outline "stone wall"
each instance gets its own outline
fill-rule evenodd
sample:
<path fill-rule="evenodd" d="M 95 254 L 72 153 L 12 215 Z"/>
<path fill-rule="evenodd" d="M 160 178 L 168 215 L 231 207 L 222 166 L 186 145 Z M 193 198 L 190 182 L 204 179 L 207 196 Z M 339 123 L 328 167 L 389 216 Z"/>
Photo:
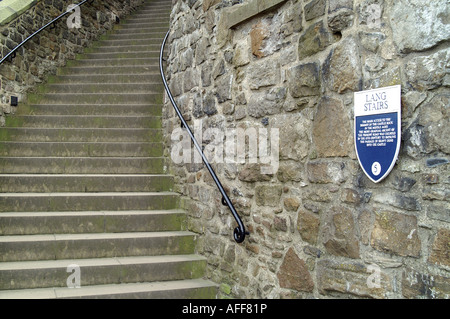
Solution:
<path fill-rule="evenodd" d="M 15 108 L 10 106 L 10 96 L 18 96 L 19 103 L 26 100 L 26 92 L 34 88 L 38 84 L 46 80 L 48 75 L 56 74 L 57 68 L 66 65 L 67 61 L 75 59 L 76 55 L 83 52 L 84 48 L 112 28 L 116 23 L 116 17 L 121 18 L 131 13 L 133 9 L 142 4 L 144 0 L 111 0 L 101 1 L 95 0 L 91 3 L 85 3 L 81 8 L 80 14 L 81 20 L 81 28 L 69 27 L 67 21 L 70 15 L 63 18 L 56 24 L 56 28 L 49 27 L 31 40 L 20 49 L 12 63 L 7 61 L 0 65 L 0 121 L 3 125 L 5 121 L 4 114 L 15 112 Z M 35 31 L 66 11 L 69 5 L 80 1 L 60 0 L 34 0 L 26 2 L 28 9 L 13 20 L 9 19 L 2 14 L 2 18 L 8 22 L 0 25 L 0 51 L 2 58 Z M 17 0 L 17 5 L 9 3 L 5 10 L 15 15 L 14 8 L 23 6 L 26 1 Z M 71 22 L 76 22 L 72 16 Z"/>
<path fill-rule="evenodd" d="M 243 244 L 236 244 L 231 237 L 235 223 L 227 207 L 220 205 L 221 197 L 203 164 L 170 161 L 170 169 L 177 179 L 177 190 L 184 195 L 184 204 L 189 213 L 188 229 L 199 233 L 198 251 L 208 258 L 208 276 L 221 285 L 221 297 L 260 298 L 450 298 L 450 197 L 449 88 L 450 26 L 448 2 L 438 0 L 280 0 L 255 1 L 215 0 L 173 0 L 172 25 L 169 41 L 167 73 L 171 90 L 185 117 L 198 134 L 214 127 L 225 133 L 240 128 L 279 133 L 279 165 L 276 171 L 263 174 L 262 159 L 212 163 L 250 233 Z M 353 138 L 353 93 L 358 91 L 398 84 L 402 85 L 402 143 L 397 163 L 387 178 L 376 185 L 365 176 L 356 157 Z M 178 120 L 168 102 L 164 116 L 168 157 L 179 154 L 181 141 Z M 206 150 L 219 146 L 220 141 L 202 136 L 202 143 Z M 259 145 L 266 136 L 259 135 Z"/>

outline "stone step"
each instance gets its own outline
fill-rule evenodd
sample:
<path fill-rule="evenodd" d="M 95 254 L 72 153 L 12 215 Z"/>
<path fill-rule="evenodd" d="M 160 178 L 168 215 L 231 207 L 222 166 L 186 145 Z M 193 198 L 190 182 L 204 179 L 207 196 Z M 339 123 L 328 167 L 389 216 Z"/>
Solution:
<path fill-rule="evenodd" d="M 47 142 L 51 141 L 58 142 L 157 142 L 162 140 L 162 130 L 159 128 L 76 128 L 15 128 L 5 127 L 0 129 L 0 140 L 5 141 L 24 141 Z"/>
<path fill-rule="evenodd" d="M 161 128 L 161 116 L 108 116 L 86 115 L 17 115 L 9 117 L 6 123 L 7 127 L 29 127 L 52 128 Z M 84 96 L 88 97 L 89 93 Z"/>
<path fill-rule="evenodd" d="M 143 45 L 148 46 L 154 49 L 155 49 L 161 46 L 162 42 L 161 38 L 152 37 L 149 37 L 145 38 L 139 38 L 135 39 L 131 38 L 122 39 L 124 38 L 116 39 L 111 39 L 103 40 L 99 41 L 98 45 L 101 47 L 104 46 L 110 47 L 125 46 L 133 47 L 134 46 L 141 46 Z"/>
<path fill-rule="evenodd" d="M 105 116 L 162 116 L 162 110 L 161 105 L 137 104 L 87 104 L 83 105 L 71 104 L 36 104 L 24 109 L 19 109 L 18 114 L 23 115 L 73 115 L 96 116 L 104 115 Z"/>
<path fill-rule="evenodd" d="M 105 50 L 100 51 L 91 53 L 87 53 L 83 55 L 84 59 L 96 60 L 115 59 L 125 59 L 123 58 L 132 59 L 154 58 L 158 58 L 160 52 L 158 51 L 156 46 L 152 47 L 144 45 L 141 46 L 137 45 L 131 50 L 128 46 L 123 46 L 109 47 L 114 49 L 109 51 Z"/>
<path fill-rule="evenodd" d="M 135 93 L 139 94 L 143 92 L 155 94 L 161 92 L 162 82 L 156 82 L 152 83 L 83 83 L 66 83 L 50 84 L 46 85 L 45 89 L 45 93 L 92 93 L 126 93 L 128 94 Z"/>
<path fill-rule="evenodd" d="M 115 31 L 114 34 L 117 35 L 123 35 L 127 34 L 132 35 L 146 33 L 156 32 L 166 34 L 169 29 L 167 26 L 155 26 L 151 28 L 144 28 L 134 27 L 136 28 L 131 27 L 125 29 L 121 26 L 117 26 Z M 162 41 L 163 37 L 161 37 Z"/>
<path fill-rule="evenodd" d="M 108 35 L 107 41 L 108 40 L 117 40 L 126 39 L 133 40 L 138 39 L 159 38 L 161 42 L 165 35 L 167 31 L 166 29 L 159 31 L 152 31 L 144 33 L 130 34 L 115 33 L 113 34 Z"/>
<path fill-rule="evenodd" d="M 129 232 L 148 232 L 178 231 L 184 228 L 186 216 L 185 212 L 180 210 L 169 210 L 165 211 L 157 210 L 151 211 L 98 211 L 62 212 L 24 212 L 0 213 L 0 236 L 52 234 L 112 233 Z"/>
<path fill-rule="evenodd" d="M 114 74 L 116 75 L 121 74 L 146 74 L 150 72 L 155 73 L 159 72 L 159 66 L 152 64 L 145 64 L 147 65 L 131 66 L 88 66 L 70 67 L 66 68 L 58 69 L 58 75 L 91 75 Z"/>
<path fill-rule="evenodd" d="M 167 21 L 162 21 L 160 22 L 145 22 L 130 24 L 125 23 L 121 25 L 120 29 L 123 30 L 140 29 L 144 29 L 150 31 L 150 30 L 154 30 L 156 28 L 164 28 L 169 29 L 169 22 Z"/>
<path fill-rule="evenodd" d="M 32 211 L 39 212 L 77 211 L 106 210 L 114 211 L 135 210 L 151 210 L 174 209 L 178 202 L 178 194 L 170 192 L 107 192 L 103 193 L 0 193 L 0 212 L 28 212 Z"/>
<path fill-rule="evenodd" d="M 141 256 L 189 254 L 194 253 L 194 234 L 186 231 L 165 231 L 163 232 L 146 232 L 70 234 L 29 235 L 13 236 L 0 236 L 0 262 L 70 259 L 103 258 Z"/>
<path fill-rule="evenodd" d="M 0 174 L 93 174 L 160 174 L 164 173 L 165 158 L 150 157 L 0 157 Z"/>
<path fill-rule="evenodd" d="M 151 61 L 157 59 L 157 57 L 132 58 L 127 58 L 124 54 L 124 57 L 120 58 L 112 59 L 82 59 L 74 61 L 73 65 L 79 67 L 100 67 L 123 66 L 127 67 L 136 66 L 152 65 L 156 65 L 156 61 Z"/>
<path fill-rule="evenodd" d="M 159 157 L 163 156 L 163 143 L 123 142 L 35 142 L 0 142 L 0 156 L 7 157 L 43 157 L 47 156 L 52 157 L 138 157 Z"/>
<path fill-rule="evenodd" d="M 67 278 L 71 274 L 67 272 L 68 265 L 77 265 L 80 270 L 80 287 L 96 285 L 132 283 L 143 282 L 176 280 L 195 279 L 201 277 L 205 269 L 206 258 L 191 254 L 187 255 L 146 256 L 108 258 L 82 259 L 72 260 L 73 259 L 44 261 L 7 262 L 0 264 L 0 290 L 9 289 L 26 289 L 56 287 L 67 287 Z"/>
<path fill-rule="evenodd" d="M 85 286 L 78 289 L 60 288 L 50 288 L 0 291 L 0 299 L 40 299 L 73 298 L 106 299 L 104 298 L 125 299 L 214 299 L 218 292 L 218 285 L 203 279 L 192 279 L 190 280 L 182 280 L 155 282 L 133 283 L 114 285 L 103 285 Z"/>
<path fill-rule="evenodd" d="M 169 175 L 151 174 L 76 174 L 0 174 L 0 193 L 23 193 L 30 192 L 34 193 L 75 192 L 150 192 L 173 191 L 174 177 Z"/>
<path fill-rule="evenodd" d="M 161 77 L 159 73 L 146 73 L 142 74 L 106 74 L 98 75 L 94 74 L 86 75 L 69 75 L 59 76 L 54 80 L 60 83 L 153 83 L 157 84 L 161 83 Z"/>
<path fill-rule="evenodd" d="M 87 94 L 80 93 L 76 94 L 72 93 L 49 93 L 36 97 L 39 104 L 49 103 L 56 104 L 121 104 L 125 103 L 136 104 L 142 104 L 146 103 L 151 104 L 157 104 L 162 103 L 163 93 L 152 93 L 142 92 L 140 93 L 91 93 Z"/>
<path fill-rule="evenodd" d="M 106 53 L 117 54 L 121 54 L 116 58 L 125 57 L 123 54 L 128 52 L 133 53 L 145 53 L 147 57 L 158 58 L 159 54 L 160 44 L 155 44 L 151 45 L 147 43 L 144 43 L 136 45 L 125 45 L 105 46 L 97 47 L 91 50 L 92 52 L 83 53 L 83 57 L 92 58 L 96 58 L 96 54 Z M 129 39 L 130 34 L 123 35 L 125 39 Z"/>

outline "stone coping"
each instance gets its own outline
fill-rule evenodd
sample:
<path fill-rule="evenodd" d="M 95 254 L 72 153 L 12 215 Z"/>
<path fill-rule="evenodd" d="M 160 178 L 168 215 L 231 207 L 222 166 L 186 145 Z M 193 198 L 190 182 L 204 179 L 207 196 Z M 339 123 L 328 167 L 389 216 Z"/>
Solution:
<path fill-rule="evenodd" d="M 8 23 L 36 4 L 39 0 L 4 0 L 0 2 L 0 26 L 4 25 Z"/>

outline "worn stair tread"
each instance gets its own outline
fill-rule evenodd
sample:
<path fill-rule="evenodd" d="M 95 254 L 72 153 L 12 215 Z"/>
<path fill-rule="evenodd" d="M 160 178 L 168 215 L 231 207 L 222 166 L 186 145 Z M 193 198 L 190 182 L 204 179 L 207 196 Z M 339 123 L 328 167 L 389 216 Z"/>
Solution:
<path fill-rule="evenodd" d="M 176 215 L 186 213 L 180 209 L 172 209 L 170 210 L 140 210 L 118 211 L 78 211 L 56 212 L 0 212 L 0 218 L 9 217 L 15 217 L 19 218 L 24 217 L 41 217 L 64 216 L 115 216 L 138 215 L 143 215 L 147 216 L 152 215 Z"/>
<path fill-rule="evenodd" d="M 132 256 L 122 257 L 100 258 L 74 259 L 47 260 L 35 261 L 1 262 L 0 264 L 0 271 L 22 270 L 31 269 L 60 268 L 65 268 L 71 264 L 76 264 L 80 266 L 80 268 L 92 266 L 126 265 L 131 264 L 156 263 L 182 262 L 185 261 L 199 261 L 206 260 L 206 258 L 202 256 L 194 254 L 189 254 L 185 255 L 167 255 L 145 256 Z"/>
<path fill-rule="evenodd" d="M 68 197 L 72 196 L 75 197 L 80 196 L 87 197 L 92 196 L 90 197 L 103 196 L 126 196 L 130 197 L 135 196 L 151 196 L 156 195 L 160 196 L 167 195 L 178 195 L 178 193 L 172 192 L 165 192 L 91 192 L 93 193 L 85 192 L 68 192 L 60 193 L 56 192 L 52 193 L 0 193 L 0 197 L 37 197 Z"/>
<path fill-rule="evenodd" d="M 69 241 L 77 241 L 103 239 L 101 240 L 110 239 L 125 239 L 148 238 L 177 237 L 196 236 L 196 234 L 188 231 L 157 231 L 153 232 L 133 232 L 111 233 L 93 233 L 71 234 L 47 234 L 25 235 L 14 235 L 0 236 L 0 244 L 4 243 L 23 242 L 32 242 L 30 243 L 40 242 Z"/>
<path fill-rule="evenodd" d="M 189 279 L 183 280 L 143 283 L 131 283 L 114 285 L 107 285 L 85 286 L 73 289 L 67 288 L 45 288 L 18 290 L 0 291 L 0 299 L 43 299 L 66 298 L 91 298 L 114 297 L 114 295 L 124 298 L 128 296 L 143 295 L 149 293 L 149 297 L 158 298 L 157 292 L 178 291 L 182 291 L 191 289 L 212 288 L 217 289 L 218 285 L 208 280 L 200 279 Z M 162 294 L 159 298 L 171 298 L 171 295 Z M 182 297 L 182 292 L 174 296 L 176 297 Z M 187 297 L 199 297 L 195 295 L 191 296 L 188 293 Z M 210 298 L 215 296 L 204 296 Z"/>

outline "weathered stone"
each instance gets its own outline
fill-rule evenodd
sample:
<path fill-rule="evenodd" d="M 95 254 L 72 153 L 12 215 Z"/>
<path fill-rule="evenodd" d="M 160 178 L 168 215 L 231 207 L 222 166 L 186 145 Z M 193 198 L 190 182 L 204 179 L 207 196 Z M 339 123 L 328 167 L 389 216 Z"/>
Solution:
<path fill-rule="evenodd" d="M 276 207 L 279 205 L 280 199 L 282 192 L 282 186 L 280 185 L 260 185 L 255 187 L 255 195 L 256 203 L 260 206 L 265 206 Z"/>
<path fill-rule="evenodd" d="M 387 298 L 392 292 L 391 280 L 388 275 L 380 270 L 377 274 L 377 268 L 371 268 L 358 262 L 347 262 L 335 261 L 327 259 L 317 261 L 317 286 L 321 294 L 328 295 L 334 292 L 355 295 L 361 297 L 368 297 L 380 299 Z"/>
<path fill-rule="evenodd" d="M 433 97 L 433 99 L 428 103 L 422 106 L 420 110 L 420 116 L 419 123 L 424 126 L 424 130 L 430 151 L 440 151 L 444 153 L 450 154 L 450 144 L 447 137 L 450 136 L 450 126 L 448 124 L 450 116 L 450 94 L 440 94 Z"/>
<path fill-rule="evenodd" d="M 335 39 L 331 33 L 327 29 L 322 21 L 316 23 L 309 27 L 299 39 L 298 53 L 300 58 L 305 58 L 325 49 L 330 45 L 335 42 Z"/>
<path fill-rule="evenodd" d="M 222 103 L 228 100 L 231 100 L 231 93 L 233 81 L 233 75 L 225 75 L 216 81 L 215 90 L 217 99 L 219 103 Z"/>
<path fill-rule="evenodd" d="M 327 213 L 325 219 L 325 223 L 322 229 L 323 243 L 329 253 L 339 256 L 342 256 L 352 258 L 359 258 L 359 242 L 356 235 L 355 225 L 351 211 L 344 207 L 334 207 L 329 211 Z"/>
<path fill-rule="evenodd" d="M 374 53 L 377 52 L 378 49 L 381 43 L 386 39 L 386 35 L 384 33 L 376 32 L 366 32 L 361 31 L 359 34 L 360 42 L 365 49 Z"/>
<path fill-rule="evenodd" d="M 341 100 L 325 97 L 319 101 L 313 124 L 313 129 L 312 131 L 314 144 L 316 148 L 317 156 L 322 157 L 348 156 L 352 145 L 350 139 L 352 135 L 349 120 L 345 114 L 344 110 L 344 106 Z"/>
<path fill-rule="evenodd" d="M 368 89 L 372 89 L 402 84 L 402 79 L 401 72 L 400 68 L 396 67 L 398 68 L 387 69 L 389 70 L 383 73 L 379 76 L 370 80 L 369 83 Z"/>
<path fill-rule="evenodd" d="M 316 95 L 320 94 L 321 87 L 319 73 L 319 65 L 316 63 L 308 63 L 304 64 L 300 64 L 291 68 L 287 72 L 288 87 L 291 95 L 296 98 L 308 96 Z"/>
<path fill-rule="evenodd" d="M 340 9 L 353 9 L 353 0 L 328 0 L 329 4 L 328 13 L 332 13 Z"/>
<path fill-rule="evenodd" d="M 209 42 L 207 38 L 201 37 L 197 43 L 195 51 L 195 59 L 196 65 L 200 65 L 202 63 L 206 60 L 207 60 L 207 52 L 208 54 L 207 47 L 209 46 Z"/>
<path fill-rule="evenodd" d="M 298 199 L 294 197 L 289 197 L 284 199 L 284 206 L 287 211 L 297 211 L 300 205 L 300 203 Z"/>
<path fill-rule="evenodd" d="M 346 165 L 342 162 L 325 162 L 320 160 L 318 161 L 312 161 L 307 164 L 306 169 L 309 181 L 313 183 L 341 183 L 346 180 L 346 176 L 344 170 Z"/>
<path fill-rule="evenodd" d="M 248 103 L 248 114 L 253 117 L 258 118 L 262 117 L 266 115 L 270 115 L 278 113 L 281 108 L 284 101 L 286 97 L 286 88 L 282 87 L 274 87 L 267 91 L 261 92 L 254 92 L 250 97 Z"/>
<path fill-rule="evenodd" d="M 416 180 L 413 179 L 408 177 L 402 177 L 396 176 L 392 184 L 394 187 L 396 189 L 403 192 L 409 192 L 414 185 L 416 184 Z"/>
<path fill-rule="evenodd" d="M 312 1 L 306 4 L 304 9 L 305 11 L 305 20 L 307 21 L 312 20 L 325 14 L 325 10 L 326 2 L 323 0 L 312 0 Z"/>
<path fill-rule="evenodd" d="M 290 248 L 286 254 L 282 264 L 277 274 L 277 276 L 281 288 L 292 289 L 299 291 L 306 292 L 312 292 L 314 285 L 313 281 L 310 274 L 304 261 L 298 257 L 293 248 Z"/>
<path fill-rule="evenodd" d="M 346 188 L 342 190 L 342 201 L 346 203 L 358 205 L 359 204 L 362 202 L 363 198 L 358 192 L 357 190 L 348 188 Z"/>
<path fill-rule="evenodd" d="M 323 70 L 324 78 L 330 89 L 339 93 L 343 93 L 347 90 L 353 91 L 357 91 L 361 90 L 362 84 L 362 74 L 359 49 L 357 44 L 353 37 L 349 37 L 342 41 L 335 49 L 331 51 L 324 65 Z"/>
<path fill-rule="evenodd" d="M 450 299 L 450 278 L 418 272 L 408 267 L 402 273 L 402 295 L 407 298 L 417 298 L 440 299 Z"/>
<path fill-rule="evenodd" d="M 375 213 L 375 222 L 371 237 L 371 246 L 377 250 L 390 252 L 402 256 L 406 256 L 419 257 L 421 250 L 421 243 L 418 234 L 417 217 L 398 213 L 385 211 Z"/>
<path fill-rule="evenodd" d="M 199 75 L 196 69 L 189 68 L 182 74 L 184 74 L 183 79 L 183 92 L 188 92 L 195 87 L 199 85 Z"/>
<path fill-rule="evenodd" d="M 450 230 L 440 228 L 434 240 L 428 260 L 428 262 L 434 264 L 442 266 L 450 267 Z"/>
<path fill-rule="evenodd" d="M 316 244 L 319 231 L 320 220 L 317 215 L 312 214 L 306 211 L 300 210 L 298 214 L 297 223 L 297 228 L 301 236 L 302 240 L 314 245 Z"/>
<path fill-rule="evenodd" d="M 301 181 L 302 177 L 302 165 L 297 162 L 291 162 L 293 161 L 286 162 L 284 161 L 280 163 L 277 174 L 277 177 L 279 181 L 285 183 L 283 182 L 293 181 L 297 182 Z"/>
<path fill-rule="evenodd" d="M 213 115 L 217 113 L 216 102 L 216 101 L 213 94 L 212 93 L 208 93 L 203 99 L 202 104 L 202 109 L 203 113 L 209 116 Z"/>
<path fill-rule="evenodd" d="M 448 4 L 444 1 L 436 0 L 400 0 L 395 2 L 389 14 L 391 18 L 390 22 L 392 29 L 394 41 L 401 53 L 407 53 L 413 51 L 422 51 L 433 47 L 441 42 L 450 39 L 450 30 Z"/>
<path fill-rule="evenodd" d="M 261 59 L 264 55 L 262 51 L 261 52 L 262 48 L 264 39 L 269 35 L 269 32 L 263 23 L 258 23 L 252 27 L 252 29 L 250 32 L 251 46 L 252 54 Z"/>
<path fill-rule="evenodd" d="M 373 222 L 372 213 L 368 210 L 365 209 L 359 214 L 357 219 L 361 236 L 361 241 L 364 245 L 368 245 L 369 244 L 371 229 L 372 231 Z"/>
<path fill-rule="evenodd" d="M 304 158 L 307 156 L 309 147 L 309 139 L 308 132 L 310 129 L 310 121 L 299 114 L 292 115 L 281 115 L 274 118 L 273 122 L 273 126 L 279 128 L 280 132 L 279 138 L 280 140 L 280 158 L 283 159 L 299 160 Z"/>
<path fill-rule="evenodd" d="M 333 14 L 328 16 L 328 26 L 332 32 L 336 33 L 348 28 L 352 26 L 353 25 L 354 15 L 353 11 L 349 9 L 343 9 Z"/>
<path fill-rule="evenodd" d="M 409 83 L 417 90 L 430 90 L 438 87 L 442 85 L 446 72 L 447 65 L 450 58 L 450 49 L 444 49 L 433 54 L 433 55 L 422 57 L 416 57 L 412 59 L 406 64 L 405 71 Z"/>
<path fill-rule="evenodd" d="M 427 217 L 445 222 L 450 223 L 450 205 L 447 203 L 437 202 L 433 201 L 433 202 L 427 205 Z"/>
<path fill-rule="evenodd" d="M 406 128 L 403 134 L 402 140 L 404 140 L 404 149 L 408 155 L 413 158 L 417 159 L 424 154 L 430 153 L 431 149 L 428 142 L 424 126 L 420 125 L 417 120 L 412 122 L 410 126 Z"/>
<path fill-rule="evenodd" d="M 275 229 L 281 231 L 286 232 L 288 228 L 287 226 L 287 222 L 285 218 L 279 216 L 275 216 L 273 221 L 274 227 Z"/>
<path fill-rule="evenodd" d="M 422 208 L 417 198 L 411 196 L 407 196 L 402 194 L 390 193 L 383 193 L 385 194 L 380 194 L 373 197 L 374 201 L 379 203 L 388 204 L 392 206 L 412 211 L 418 211 Z"/>
<path fill-rule="evenodd" d="M 244 66 L 250 63 L 249 50 L 250 50 L 246 42 L 242 42 L 237 44 L 235 49 L 235 53 L 233 57 L 233 63 L 235 67 L 239 67 Z"/>
<path fill-rule="evenodd" d="M 261 173 L 261 164 L 246 164 L 240 171 L 238 176 L 239 180 L 247 182 L 267 181 L 271 179 L 271 175 Z"/>
<path fill-rule="evenodd" d="M 278 61 L 274 59 L 265 59 L 249 66 L 247 70 L 247 78 L 249 82 L 249 87 L 253 90 L 268 86 L 272 86 L 276 84 L 280 81 L 280 67 Z"/>

